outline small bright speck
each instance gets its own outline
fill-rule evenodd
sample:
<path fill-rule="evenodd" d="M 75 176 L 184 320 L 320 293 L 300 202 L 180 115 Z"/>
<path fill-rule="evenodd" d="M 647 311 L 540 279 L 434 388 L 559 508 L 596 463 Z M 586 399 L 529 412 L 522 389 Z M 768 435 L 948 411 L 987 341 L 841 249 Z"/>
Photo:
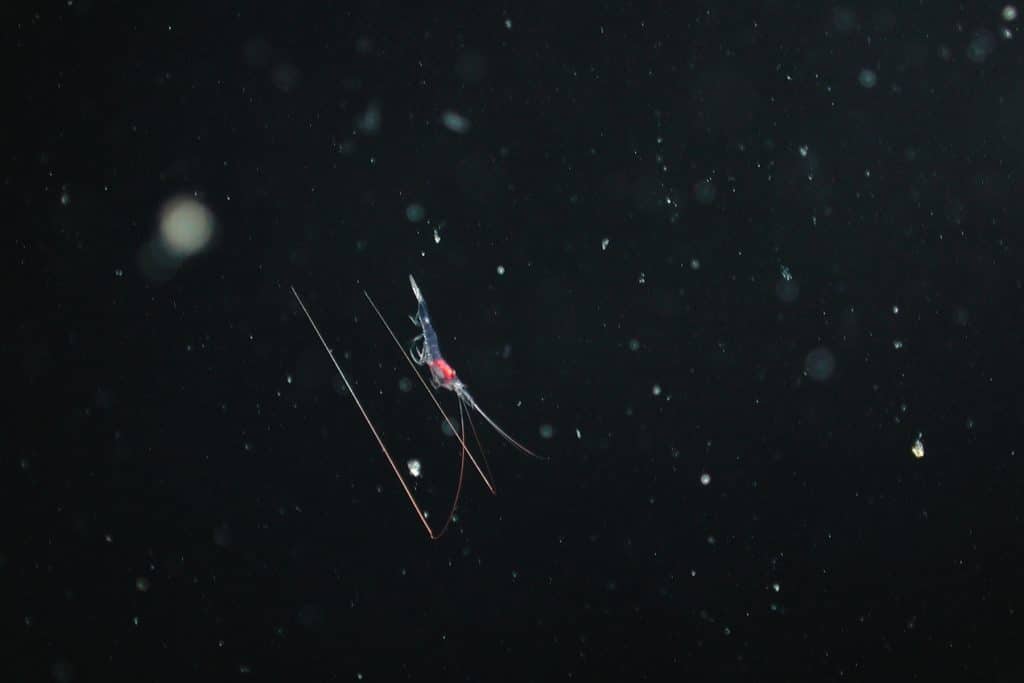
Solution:
<path fill-rule="evenodd" d="M 872 69 L 862 69 L 858 76 L 858 81 L 861 86 L 867 89 L 873 88 L 877 83 L 877 75 Z"/>
<path fill-rule="evenodd" d="M 541 438 L 547 440 L 553 438 L 555 431 L 553 426 L 549 424 L 542 424 L 539 428 L 539 434 Z"/>
<path fill-rule="evenodd" d="M 496 269 L 496 271 L 499 276 L 505 274 L 505 268 L 504 266 L 499 264 Z"/>
<path fill-rule="evenodd" d="M 925 450 L 923 442 L 921 438 L 917 438 L 914 442 L 911 449 L 912 454 L 915 459 L 919 459 L 923 458 L 925 454 Z"/>
<path fill-rule="evenodd" d="M 894 349 L 899 350 L 903 348 L 903 344 L 902 340 L 897 339 L 893 341 L 893 345 Z"/>
<path fill-rule="evenodd" d="M 699 260 L 695 258 L 693 258 L 690 262 L 690 266 L 692 270 L 696 271 L 700 269 L 701 268 L 701 264 Z"/>
<path fill-rule="evenodd" d="M 793 277 L 791 272 L 788 266 L 783 265 L 780 269 L 780 274 L 783 280 L 787 282 L 792 281 Z"/>
<path fill-rule="evenodd" d="M 441 240 L 441 236 L 439 231 L 436 227 L 433 231 L 433 236 L 435 243 L 436 244 L 440 244 Z"/>
<path fill-rule="evenodd" d="M 147 592 L 150 587 L 150 582 L 148 578 L 144 577 L 138 577 L 135 582 L 136 589 L 140 592 Z"/>
<path fill-rule="evenodd" d="M 576 428 L 575 432 L 578 440 L 582 438 L 581 431 L 579 428 Z"/>
<path fill-rule="evenodd" d="M 287 374 L 286 377 L 286 383 L 290 385 L 291 384 L 293 383 L 293 378 L 291 374 Z"/>
<path fill-rule="evenodd" d="M 709 473 L 705 472 L 700 475 L 700 483 L 704 486 L 708 486 L 711 481 L 711 477 Z"/>
<path fill-rule="evenodd" d="M 512 22 L 511 19 L 505 19 L 504 24 L 506 28 L 507 29 L 511 30 L 512 26 Z"/>
<path fill-rule="evenodd" d="M 62 206 L 68 206 L 70 203 L 70 196 L 68 192 L 63 192 L 60 196 L 60 202 Z"/>
<path fill-rule="evenodd" d="M 417 203 L 413 203 L 406 207 L 405 213 L 408 221 L 415 223 L 422 221 L 425 216 L 425 210 L 423 206 Z"/>
<path fill-rule="evenodd" d="M 640 341 L 634 338 L 629 340 L 628 345 L 629 350 L 635 352 L 640 349 Z"/>
<path fill-rule="evenodd" d="M 462 134 L 467 133 L 471 125 L 469 119 L 454 111 L 449 110 L 442 113 L 442 123 L 447 129 L 455 133 Z"/>
<path fill-rule="evenodd" d="M 601 247 L 602 251 L 606 250 L 610 243 L 610 239 L 606 237 L 601 240 Z"/>
<path fill-rule="evenodd" d="M 899 313 L 899 309 L 898 305 L 894 305 L 892 308 L 892 312 L 895 316 L 896 315 Z"/>
<path fill-rule="evenodd" d="M 772 586 L 772 590 L 777 593 L 780 592 L 781 587 L 779 583 L 773 583 Z"/>
<path fill-rule="evenodd" d="M 115 276 L 121 278 L 119 277 L 123 277 L 125 271 L 121 268 L 116 268 L 114 272 Z"/>
<path fill-rule="evenodd" d="M 644 272 L 640 272 L 637 279 L 638 280 L 638 284 L 643 285 L 646 283 L 646 275 Z"/>
<path fill-rule="evenodd" d="M 419 460 L 415 459 L 410 459 L 407 463 L 407 467 L 409 472 L 412 477 L 417 478 L 421 477 L 421 464 Z"/>
<path fill-rule="evenodd" d="M 807 145 L 801 145 L 798 150 L 801 157 L 807 157 L 809 149 Z"/>
<path fill-rule="evenodd" d="M 661 395 L 662 391 L 662 387 L 658 384 L 654 384 L 652 388 L 652 395 L 657 397 Z"/>

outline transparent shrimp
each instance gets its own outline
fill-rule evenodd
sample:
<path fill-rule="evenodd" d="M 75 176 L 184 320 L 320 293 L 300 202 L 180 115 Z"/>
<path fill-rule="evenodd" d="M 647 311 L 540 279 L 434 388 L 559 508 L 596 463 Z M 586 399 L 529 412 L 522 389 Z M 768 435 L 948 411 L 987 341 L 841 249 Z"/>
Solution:
<path fill-rule="evenodd" d="M 480 441 L 471 418 L 472 412 L 476 412 L 501 436 L 520 451 L 536 458 L 542 458 L 509 435 L 481 409 L 455 371 L 442 357 L 436 333 L 431 322 L 426 303 L 414 279 L 410 274 L 409 280 L 418 303 L 417 314 L 410 317 L 422 332 L 413 340 L 421 342 L 419 348 L 413 347 L 411 354 L 407 352 L 369 294 L 363 290 L 366 298 L 459 442 L 460 448 L 460 463 L 458 480 L 449 515 L 439 531 L 434 530 L 377 429 L 358 397 L 296 289 L 291 286 L 291 291 L 328 355 L 399 482 L 413 509 L 430 538 L 436 540 L 443 535 L 453 520 L 461 493 L 467 457 L 491 493 L 497 493 L 488 470 L 482 468 L 465 441 L 465 420 L 469 421 L 476 443 L 480 448 Z M 430 387 L 452 390 L 459 399 L 459 430 L 455 426 Z M 430 372 L 430 385 L 426 382 L 416 366 L 427 366 Z"/>

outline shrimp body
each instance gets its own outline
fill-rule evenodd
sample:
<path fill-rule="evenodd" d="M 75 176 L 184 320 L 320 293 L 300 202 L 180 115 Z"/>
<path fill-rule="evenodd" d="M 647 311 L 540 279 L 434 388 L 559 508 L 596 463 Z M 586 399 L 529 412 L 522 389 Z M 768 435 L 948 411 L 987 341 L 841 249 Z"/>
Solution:
<path fill-rule="evenodd" d="M 412 349 L 412 357 L 419 364 L 427 366 L 431 374 L 431 383 L 436 388 L 444 388 L 458 392 L 458 387 L 463 386 L 454 369 L 442 356 L 437 335 L 432 323 L 426 302 L 415 280 L 410 273 L 409 280 L 418 305 L 417 312 L 411 319 L 422 330 L 416 339 L 422 341 L 420 347 Z"/>

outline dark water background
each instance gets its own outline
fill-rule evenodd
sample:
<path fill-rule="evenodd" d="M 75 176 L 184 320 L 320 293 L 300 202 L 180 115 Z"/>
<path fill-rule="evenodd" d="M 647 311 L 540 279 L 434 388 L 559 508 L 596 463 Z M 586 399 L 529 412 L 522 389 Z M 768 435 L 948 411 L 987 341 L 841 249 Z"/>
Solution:
<path fill-rule="evenodd" d="M 1000 3 L 601 3 L 548 9 L 482 4 L 319 3 L 315 8 L 271 3 L 114 4 L 77 1 L 7 9 L 9 124 L 3 134 L 8 221 L 8 345 L 15 374 L 2 465 L 4 531 L 0 545 L 6 680 L 551 680 L 696 678 L 1017 681 L 1022 669 L 1012 643 L 1021 630 L 1021 202 L 1024 96 L 1018 19 Z M 495 498 L 469 473 L 456 524 L 442 540 L 429 542 L 288 289 L 299 288 L 397 460 L 422 462 L 417 491 L 440 518 L 456 481 L 458 449 L 410 372 L 362 296 L 371 293 L 404 342 L 413 336 L 410 272 L 424 289 L 447 357 L 494 420 L 550 460 L 523 458 L 477 420 L 499 493 Z M 162 270 L 147 260 L 163 205 L 177 197 L 192 198 L 215 216 L 214 240 L 199 254 Z"/>

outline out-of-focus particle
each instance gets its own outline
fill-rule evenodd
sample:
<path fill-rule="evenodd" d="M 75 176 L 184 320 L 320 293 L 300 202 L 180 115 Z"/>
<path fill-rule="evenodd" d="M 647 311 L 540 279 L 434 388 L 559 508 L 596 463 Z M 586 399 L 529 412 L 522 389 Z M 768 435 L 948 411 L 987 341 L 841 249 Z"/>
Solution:
<path fill-rule="evenodd" d="M 413 223 L 417 223 L 423 220 L 425 216 L 425 210 L 423 206 L 417 203 L 412 203 L 406 207 L 405 211 L 407 220 Z"/>
<path fill-rule="evenodd" d="M 711 481 L 711 475 L 706 472 L 700 474 L 700 483 L 704 486 L 708 486 Z"/>
<path fill-rule="evenodd" d="M 471 124 L 468 118 L 452 110 L 448 110 L 442 113 L 442 124 L 449 130 L 458 134 L 463 134 L 469 131 Z"/>
<path fill-rule="evenodd" d="M 610 241 L 610 239 L 606 237 L 601 240 L 601 247 L 602 251 L 605 251 L 609 245 Z"/>
<path fill-rule="evenodd" d="M 920 437 L 914 440 L 911 450 L 911 452 L 915 458 L 915 459 L 919 459 L 923 458 L 925 454 L 925 450 L 923 442 Z"/>
<path fill-rule="evenodd" d="M 1018 9 L 1013 5 L 1007 5 L 1002 8 L 1001 16 L 1004 21 L 1011 22 L 1016 20 L 1018 16 Z"/>

